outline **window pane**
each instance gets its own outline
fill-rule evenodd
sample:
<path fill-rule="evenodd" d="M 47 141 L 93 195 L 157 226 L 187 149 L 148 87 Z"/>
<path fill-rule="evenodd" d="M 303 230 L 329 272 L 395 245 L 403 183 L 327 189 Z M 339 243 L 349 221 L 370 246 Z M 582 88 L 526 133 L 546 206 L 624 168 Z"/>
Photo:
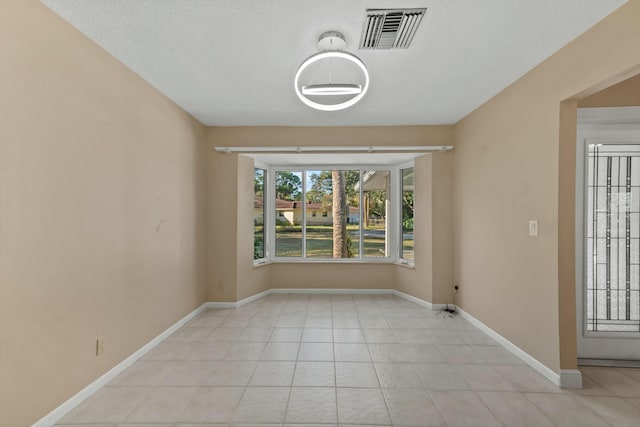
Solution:
<path fill-rule="evenodd" d="M 401 177 L 402 181 L 402 247 L 401 258 L 409 260 L 414 260 L 414 254 L 413 248 L 414 244 L 413 230 L 414 218 L 414 169 L 412 166 L 411 168 L 403 169 Z"/>
<path fill-rule="evenodd" d="M 348 213 L 347 222 L 349 257 L 356 258 L 360 258 L 360 194 L 359 189 L 360 175 L 360 171 L 356 170 L 345 171 L 345 186 L 347 198 L 347 209 Z"/>
<path fill-rule="evenodd" d="M 302 251 L 302 172 L 298 171 L 277 171 L 275 175 L 276 210 L 275 221 L 275 256 L 280 257 L 302 257 Z"/>
<path fill-rule="evenodd" d="M 332 175 L 332 171 L 308 170 L 306 173 L 306 203 L 305 207 L 307 211 L 306 224 L 306 257 L 320 257 L 331 258 L 333 255 L 333 223 L 332 206 L 333 202 Z M 313 212 L 321 212 L 322 215 L 313 215 Z"/>
<path fill-rule="evenodd" d="M 260 259 L 265 257 L 264 243 L 265 239 L 264 218 L 265 220 L 264 202 L 265 198 L 264 193 L 264 186 L 265 170 L 256 168 L 254 170 L 254 259 Z"/>
<path fill-rule="evenodd" d="M 308 170 L 306 174 L 306 256 L 312 258 L 351 258 L 359 256 L 359 192 L 357 188 L 359 177 L 359 171 L 347 170 Z M 322 215 L 313 214 L 320 211 Z"/>
<path fill-rule="evenodd" d="M 388 256 L 387 231 L 387 220 L 390 203 L 389 202 L 390 171 L 363 171 L 363 206 L 364 210 L 363 245 L 364 257 L 383 257 Z"/>

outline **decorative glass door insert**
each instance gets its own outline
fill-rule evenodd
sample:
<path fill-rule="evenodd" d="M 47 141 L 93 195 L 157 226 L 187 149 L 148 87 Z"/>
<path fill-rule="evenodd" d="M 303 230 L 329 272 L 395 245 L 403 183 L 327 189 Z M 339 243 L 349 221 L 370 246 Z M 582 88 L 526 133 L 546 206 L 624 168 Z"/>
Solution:
<path fill-rule="evenodd" d="M 586 251 L 586 333 L 604 332 L 640 332 L 640 144 L 612 144 L 588 144 L 587 178 Z"/>

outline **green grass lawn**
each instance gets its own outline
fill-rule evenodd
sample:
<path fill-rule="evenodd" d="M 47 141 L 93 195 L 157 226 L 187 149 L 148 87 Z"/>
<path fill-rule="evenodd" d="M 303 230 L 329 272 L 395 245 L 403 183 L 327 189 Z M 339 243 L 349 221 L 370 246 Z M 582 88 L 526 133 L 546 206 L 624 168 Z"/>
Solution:
<path fill-rule="evenodd" d="M 306 236 L 307 242 L 307 257 L 314 258 L 331 258 L 333 255 L 333 242 L 332 227 L 313 226 L 307 228 Z M 298 257 L 302 255 L 301 227 L 289 227 L 285 229 L 276 230 L 276 257 Z M 384 257 L 385 240 L 383 235 L 378 236 L 366 236 L 363 243 L 364 257 Z M 352 241 L 351 241 L 354 257 L 359 257 L 359 250 L 358 233 L 354 233 L 359 229 L 357 225 L 348 226 Z M 406 251 L 412 250 L 412 241 L 410 249 L 407 244 Z"/>
<path fill-rule="evenodd" d="M 307 257 L 312 258 L 332 258 L 333 254 L 333 242 L 332 227 L 328 226 L 309 226 L 306 233 L 307 243 Z M 275 255 L 278 257 L 300 257 L 302 253 L 301 226 L 292 226 L 282 227 L 278 226 L 276 230 L 276 242 Z M 384 252 L 385 242 L 384 235 L 376 236 L 367 235 L 363 243 L 364 257 L 384 257 Z M 354 258 L 359 256 L 358 225 L 348 225 L 347 228 L 352 239 L 351 243 Z M 413 259 L 413 241 L 405 241 L 403 246 L 404 258 L 409 259 Z M 365 228 L 364 232 L 375 230 L 384 230 L 384 226 L 376 226 Z M 258 239 L 255 243 L 261 250 L 263 242 Z"/>

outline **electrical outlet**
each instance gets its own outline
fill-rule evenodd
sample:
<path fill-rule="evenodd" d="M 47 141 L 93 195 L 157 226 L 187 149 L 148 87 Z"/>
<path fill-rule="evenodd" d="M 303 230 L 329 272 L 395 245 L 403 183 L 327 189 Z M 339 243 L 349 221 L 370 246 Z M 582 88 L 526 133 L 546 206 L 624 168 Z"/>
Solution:
<path fill-rule="evenodd" d="M 106 336 L 102 336 L 97 338 L 96 343 L 96 356 L 98 356 L 104 353 L 105 349 Z"/>
<path fill-rule="evenodd" d="M 529 223 L 529 235 L 532 236 L 538 236 L 539 231 L 538 226 L 538 221 L 536 220 L 530 220 Z"/>
<path fill-rule="evenodd" d="M 224 291 L 224 286 L 223 281 L 219 281 L 218 284 L 218 290 L 220 291 Z"/>

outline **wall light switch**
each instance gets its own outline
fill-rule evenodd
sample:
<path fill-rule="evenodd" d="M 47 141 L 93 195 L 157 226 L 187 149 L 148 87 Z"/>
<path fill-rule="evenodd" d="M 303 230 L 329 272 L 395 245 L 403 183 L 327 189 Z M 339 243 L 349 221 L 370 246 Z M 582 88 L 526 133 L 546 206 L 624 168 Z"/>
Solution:
<path fill-rule="evenodd" d="M 98 356 L 104 353 L 105 349 L 105 346 L 106 336 L 100 336 L 102 337 L 98 337 L 96 341 L 96 355 Z"/>
<path fill-rule="evenodd" d="M 538 236 L 538 221 L 536 220 L 530 220 L 529 223 L 529 235 L 532 236 Z"/>

